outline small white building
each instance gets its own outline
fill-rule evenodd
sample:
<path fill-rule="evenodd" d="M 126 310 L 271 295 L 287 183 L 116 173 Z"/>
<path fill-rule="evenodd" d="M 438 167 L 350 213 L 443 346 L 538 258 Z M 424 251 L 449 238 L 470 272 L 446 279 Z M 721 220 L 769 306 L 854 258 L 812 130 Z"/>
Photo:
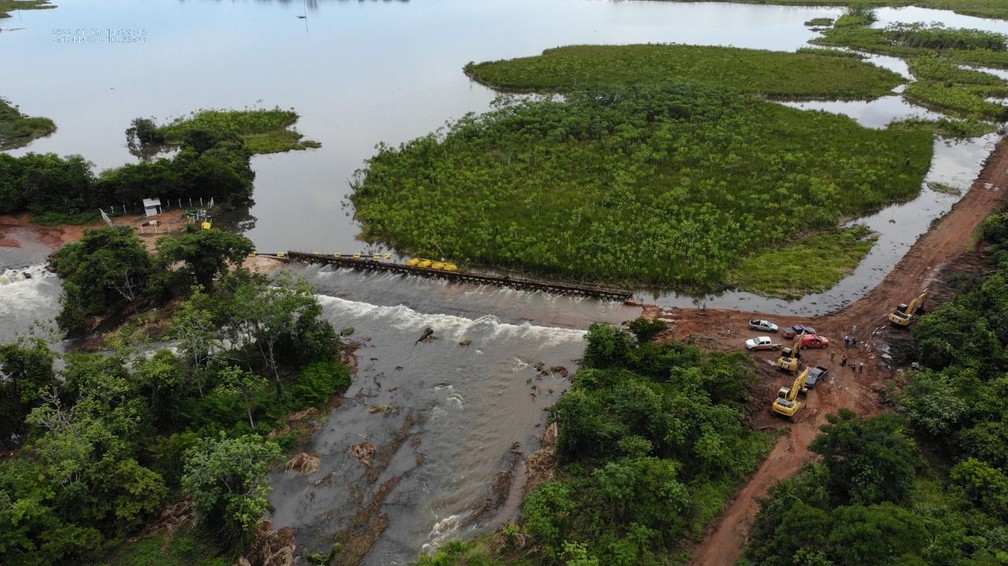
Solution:
<path fill-rule="evenodd" d="M 145 211 L 146 217 L 150 217 L 158 215 L 162 213 L 161 206 L 162 206 L 159 198 L 147 198 L 143 200 L 143 204 Z"/>

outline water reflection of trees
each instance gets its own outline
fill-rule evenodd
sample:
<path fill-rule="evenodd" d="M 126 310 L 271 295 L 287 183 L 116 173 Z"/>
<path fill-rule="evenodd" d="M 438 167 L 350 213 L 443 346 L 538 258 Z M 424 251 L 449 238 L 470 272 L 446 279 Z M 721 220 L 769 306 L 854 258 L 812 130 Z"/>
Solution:
<path fill-rule="evenodd" d="M 215 227 L 223 229 L 236 234 L 243 235 L 255 228 L 257 220 L 256 217 L 250 214 L 250 209 L 254 204 L 254 200 L 247 205 L 240 206 L 224 212 L 217 214 L 214 220 Z"/>

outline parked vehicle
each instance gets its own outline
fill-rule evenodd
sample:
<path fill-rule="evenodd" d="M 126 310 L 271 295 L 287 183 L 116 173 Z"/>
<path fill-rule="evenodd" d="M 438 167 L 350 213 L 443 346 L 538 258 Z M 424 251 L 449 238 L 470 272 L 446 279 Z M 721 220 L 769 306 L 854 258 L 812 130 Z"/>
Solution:
<path fill-rule="evenodd" d="M 759 336 L 746 340 L 745 344 L 748 350 L 778 350 L 781 344 L 774 343 L 769 336 Z"/>
<path fill-rule="evenodd" d="M 793 338 L 803 333 L 803 332 L 808 335 L 813 335 L 817 334 L 814 328 L 806 326 L 800 324 L 796 324 L 789 328 L 782 331 L 783 338 Z"/>
<path fill-rule="evenodd" d="M 827 338 L 814 334 L 805 334 L 801 339 L 801 344 L 803 348 L 813 349 L 820 348 L 825 348 L 829 346 L 829 341 Z"/>
<path fill-rule="evenodd" d="M 822 366 L 816 366 L 810 370 L 805 384 L 805 388 L 814 388 L 817 384 L 826 380 L 829 370 Z"/>
<path fill-rule="evenodd" d="M 778 331 L 778 325 L 772 322 L 765 320 L 757 319 L 753 319 L 749 321 L 749 329 L 760 330 L 773 333 Z"/>

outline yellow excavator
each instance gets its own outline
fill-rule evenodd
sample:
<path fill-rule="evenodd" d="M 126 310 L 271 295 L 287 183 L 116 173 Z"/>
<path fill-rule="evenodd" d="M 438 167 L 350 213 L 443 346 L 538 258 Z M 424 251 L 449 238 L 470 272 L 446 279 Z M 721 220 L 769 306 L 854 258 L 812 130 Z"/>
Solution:
<path fill-rule="evenodd" d="M 929 292 L 926 288 L 924 291 L 908 303 L 898 305 L 897 309 L 888 315 L 888 320 L 892 323 L 901 326 L 907 326 L 911 323 L 912 319 L 923 307 L 924 302 L 928 296 Z"/>
<path fill-rule="evenodd" d="M 777 360 L 775 365 L 780 369 L 785 370 L 792 373 L 796 371 L 799 365 L 801 343 L 805 333 L 802 332 L 795 336 L 794 342 L 791 348 L 786 348 L 782 349 L 781 353 Z"/>
<path fill-rule="evenodd" d="M 779 389 L 778 396 L 773 402 L 771 407 L 773 412 L 791 419 L 792 421 L 796 419 L 797 414 L 804 405 L 798 398 L 800 393 L 805 390 L 805 384 L 812 367 L 807 367 L 804 371 L 799 374 L 790 388 L 784 387 Z"/>

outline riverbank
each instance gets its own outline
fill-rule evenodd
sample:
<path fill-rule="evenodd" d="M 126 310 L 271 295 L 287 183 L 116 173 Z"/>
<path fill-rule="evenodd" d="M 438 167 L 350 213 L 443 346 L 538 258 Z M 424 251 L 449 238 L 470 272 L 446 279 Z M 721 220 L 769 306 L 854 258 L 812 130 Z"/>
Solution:
<path fill-rule="evenodd" d="M 11 264 L 0 266 L 4 268 L 13 268 L 46 262 L 49 255 L 64 245 L 81 239 L 86 230 L 103 228 L 103 223 L 83 225 L 48 225 L 33 223 L 29 214 L 0 216 L 0 248 L 6 248 L 13 251 L 5 262 Z M 182 209 L 168 211 L 154 217 L 134 216 L 117 217 L 114 221 L 115 225 L 131 227 L 144 243 L 149 251 L 155 251 L 157 239 L 179 233 L 184 230 L 187 223 Z M 268 273 L 283 265 L 283 261 L 272 258 L 259 256 L 249 256 L 244 263 L 245 268 L 256 273 Z"/>

